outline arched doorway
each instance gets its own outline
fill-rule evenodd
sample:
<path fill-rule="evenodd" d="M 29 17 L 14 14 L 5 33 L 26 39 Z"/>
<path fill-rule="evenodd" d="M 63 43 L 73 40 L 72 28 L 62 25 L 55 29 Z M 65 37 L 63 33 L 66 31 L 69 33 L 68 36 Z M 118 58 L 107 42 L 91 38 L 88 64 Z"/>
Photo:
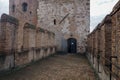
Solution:
<path fill-rule="evenodd" d="M 68 52 L 69 53 L 76 53 L 77 51 L 77 40 L 74 38 L 70 38 L 67 40 Z"/>

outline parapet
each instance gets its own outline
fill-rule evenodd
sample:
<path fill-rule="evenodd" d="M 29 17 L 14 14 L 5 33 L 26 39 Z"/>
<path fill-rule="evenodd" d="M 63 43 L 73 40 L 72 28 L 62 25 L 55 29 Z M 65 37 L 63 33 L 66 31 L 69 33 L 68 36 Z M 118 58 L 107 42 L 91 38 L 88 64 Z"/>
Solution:
<path fill-rule="evenodd" d="M 6 14 L 2 14 L 0 21 L 1 22 L 8 22 L 13 24 L 18 25 L 19 23 L 18 19 L 15 18 Z"/>
<path fill-rule="evenodd" d="M 114 15 L 119 9 L 120 11 L 120 0 L 119 0 L 115 6 L 114 7 L 111 13 L 111 15 Z"/>

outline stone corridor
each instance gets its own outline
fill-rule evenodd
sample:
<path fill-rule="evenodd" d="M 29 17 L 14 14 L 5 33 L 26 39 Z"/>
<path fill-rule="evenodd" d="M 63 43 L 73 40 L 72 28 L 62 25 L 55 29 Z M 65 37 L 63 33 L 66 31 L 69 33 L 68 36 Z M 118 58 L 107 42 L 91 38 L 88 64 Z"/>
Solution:
<path fill-rule="evenodd" d="M 86 57 L 82 55 L 75 55 L 71 54 L 68 54 L 64 55 L 55 55 L 44 59 L 30 65 L 24 68 L 17 71 L 15 71 L 11 73 L 0 76 L 0 80 L 98 80 L 97 77 L 97 76 L 94 72 L 94 71 L 91 67 Z"/>

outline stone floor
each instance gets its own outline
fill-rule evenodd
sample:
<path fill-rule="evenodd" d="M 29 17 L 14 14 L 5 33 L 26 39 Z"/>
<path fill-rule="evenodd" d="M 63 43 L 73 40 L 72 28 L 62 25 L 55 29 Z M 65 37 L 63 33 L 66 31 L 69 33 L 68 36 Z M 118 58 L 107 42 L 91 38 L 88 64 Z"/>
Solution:
<path fill-rule="evenodd" d="M 87 59 L 86 58 L 86 57 L 78 55 L 68 54 L 66 55 L 55 55 L 45 59 L 39 61 L 31 65 L 19 70 L 19 71 L 12 72 L 11 74 L 7 74 L 3 76 L 0 76 L 0 80 L 97 80 L 96 75 L 95 76 L 94 72 L 90 66 Z"/>

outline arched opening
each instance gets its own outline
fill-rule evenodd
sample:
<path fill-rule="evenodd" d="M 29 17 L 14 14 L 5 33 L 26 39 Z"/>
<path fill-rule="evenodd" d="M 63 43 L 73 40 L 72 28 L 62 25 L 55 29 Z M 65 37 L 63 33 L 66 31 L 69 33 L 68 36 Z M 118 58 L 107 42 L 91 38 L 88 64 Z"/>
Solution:
<path fill-rule="evenodd" d="M 24 2 L 22 5 L 22 9 L 25 13 L 27 10 L 28 4 Z"/>
<path fill-rule="evenodd" d="M 15 12 L 15 5 L 12 5 L 12 12 Z"/>
<path fill-rule="evenodd" d="M 74 38 L 70 38 L 67 40 L 68 52 L 69 53 L 76 53 L 77 51 L 77 40 Z"/>

